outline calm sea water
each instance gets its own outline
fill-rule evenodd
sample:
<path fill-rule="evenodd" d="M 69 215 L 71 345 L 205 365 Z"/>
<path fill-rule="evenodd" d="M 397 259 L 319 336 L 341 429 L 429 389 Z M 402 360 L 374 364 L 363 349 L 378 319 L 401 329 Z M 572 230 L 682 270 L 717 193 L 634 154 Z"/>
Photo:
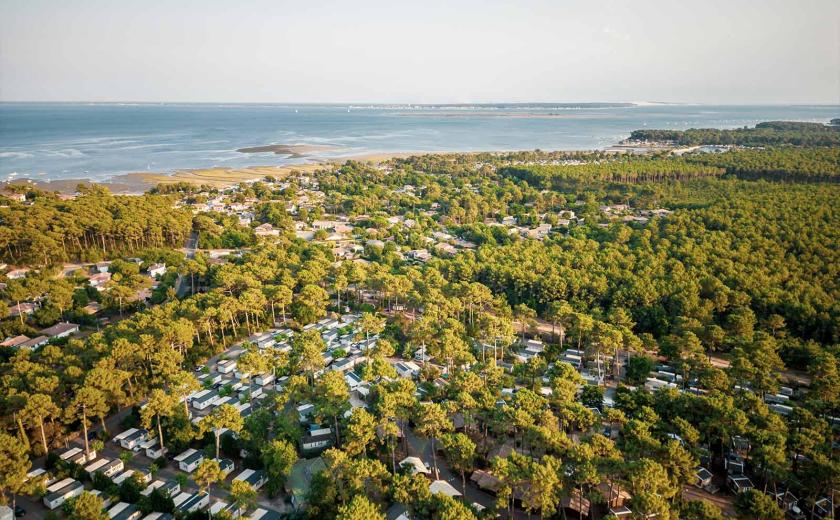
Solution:
<path fill-rule="evenodd" d="M 607 147 L 628 136 L 631 130 L 642 128 L 736 127 L 769 120 L 827 121 L 840 115 L 840 106 L 751 106 L 651 105 L 632 106 L 543 104 L 535 105 L 427 106 L 274 105 L 254 104 L 98 104 L 0 103 L 0 180 L 12 178 L 54 179 L 83 178 L 102 180 L 121 173 L 146 171 L 167 172 L 187 168 L 305 163 L 313 159 L 381 152 L 552 149 L 591 149 Z M 239 148 L 270 144 L 308 144 L 335 147 L 306 159 L 271 154 L 245 154 L 235 151 Z"/>

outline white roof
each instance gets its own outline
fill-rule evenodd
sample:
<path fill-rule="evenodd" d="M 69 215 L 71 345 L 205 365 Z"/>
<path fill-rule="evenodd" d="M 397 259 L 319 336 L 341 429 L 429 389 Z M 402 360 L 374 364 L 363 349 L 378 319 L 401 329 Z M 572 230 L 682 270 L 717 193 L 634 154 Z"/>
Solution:
<path fill-rule="evenodd" d="M 451 497 L 455 497 L 463 495 L 456 488 L 444 480 L 436 480 L 430 484 L 429 489 L 432 494 L 441 493 L 445 494 Z"/>

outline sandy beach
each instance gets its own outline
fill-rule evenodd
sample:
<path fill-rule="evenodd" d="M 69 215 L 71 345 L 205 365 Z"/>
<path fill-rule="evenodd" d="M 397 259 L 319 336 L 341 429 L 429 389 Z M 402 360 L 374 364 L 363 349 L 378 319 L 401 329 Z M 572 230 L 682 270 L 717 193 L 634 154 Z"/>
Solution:
<path fill-rule="evenodd" d="M 141 194 L 159 184 L 172 184 L 181 182 L 222 188 L 242 182 L 251 181 L 270 176 L 282 178 L 294 171 L 301 172 L 311 172 L 332 165 L 342 164 L 348 160 L 377 164 L 393 158 L 402 158 L 436 152 L 399 152 L 395 153 L 372 153 L 318 160 L 306 164 L 274 166 L 252 166 L 241 168 L 227 168 L 221 167 L 179 170 L 171 174 L 148 172 L 139 172 L 116 175 L 107 181 L 92 181 L 88 179 L 67 179 L 47 181 L 24 178 L 4 182 L 15 185 L 32 184 L 43 190 L 69 194 L 75 193 L 79 185 L 97 184 L 106 187 L 114 194 Z"/>

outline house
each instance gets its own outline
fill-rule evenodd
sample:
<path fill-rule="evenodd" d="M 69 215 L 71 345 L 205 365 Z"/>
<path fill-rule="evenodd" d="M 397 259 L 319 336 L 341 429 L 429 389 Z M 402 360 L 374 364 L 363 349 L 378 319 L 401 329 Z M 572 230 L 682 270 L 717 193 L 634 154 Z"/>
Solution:
<path fill-rule="evenodd" d="M 239 480 L 247 482 L 255 490 L 260 489 L 267 481 L 267 476 L 263 470 L 245 469 L 232 480 L 236 481 Z"/>
<path fill-rule="evenodd" d="M 107 272 L 95 274 L 89 277 L 88 281 L 91 286 L 101 291 L 105 286 L 111 279 L 111 273 Z"/>
<path fill-rule="evenodd" d="M 48 509 L 53 510 L 61 506 L 67 500 L 81 495 L 84 490 L 84 485 L 80 482 L 71 478 L 67 478 L 47 488 L 47 494 L 43 497 L 43 503 Z"/>
<path fill-rule="evenodd" d="M 434 248 L 437 253 L 442 256 L 454 256 L 457 252 L 456 248 L 450 244 L 442 242 L 435 244 Z"/>
<path fill-rule="evenodd" d="M 441 493 L 449 496 L 454 498 L 463 495 L 455 487 L 445 480 L 434 480 L 429 486 L 429 491 L 433 494 Z"/>
<path fill-rule="evenodd" d="M 17 336 L 8 338 L 2 342 L 0 342 L 0 347 L 11 347 L 9 348 L 17 347 L 22 344 L 27 342 L 31 339 L 27 336 L 23 335 L 19 335 Z"/>
<path fill-rule="evenodd" d="M 110 261 L 102 261 L 104 262 L 100 262 L 96 263 L 95 267 L 98 273 L 105 273 L 109 272 L 109 270 L 111 263 Z"/>
<path fill-rule="evenodd" d="M 79 331 L 79 325 L 67 322 L 61 322 L 40 331 L 41 334 L 52 338 L 64 338 Z"/>
<path fill-rule="evenodd" d="M 35 305 L 32 303 L 22 303 L 18 304 L 12 305 L 8 307 L 8 315 L 11 317 L 17 317 L 21 315 L 31 315 L 35 310 Z"/>
<path fill-rule="evenodd" d="M 17 345 L 18 348 L 35 349 L 47 344 L 50 339 L 46 336 L 42 335 L 24 342 Z"/>
<path fill-rule="evenodd" d="M 281 230 L 275 229 L 270 223 L 265 223 L 254 228 L 255 235 L 263 237 L 272 236 L 279 236 Z"/>
<path fill-rule="evenodd" d="M 427 249 L 419 249 L 417 250 L 412 250 L 407 252 L 406 255 L 409 258 L 413 260 L 423 262 L 427 262 L 432 259 L 432 256 Z"/>
<path fill-rule="evenodd" d="M 695 474 L 695 480 L 694 485 L 699 488 L 705 488 L 712 485 L 712 479 L 713 475 L 709 470 L 701 466 L 696 469 Z"/>
<path fill-rule="evenodd" d="M 399 376 L 404 378 L 413 379 L 419 375 L 420 371 L 420 367 L 413 362 L 409 361 L 399 361 L 394 366 Z"/>
<path fill-rule="evenodd" d="M 95 315 L 100 312 L 102 308 L 100 303 L 96 302 L 90 302 L 89 304 L 82 308 L 82 311 L 89 315 Z"/>
<path fill-rule="evenodd" d="M 428 467 L 419 457 L 409 456 L 399 462 L 399 467 L 405 468 L 409 470 L 411 474 L 422 474 L 431 475 L 431 471 Z"/>
<path fill-rule="evenodd" d="M 301 440 L 301 446 L 303 451 L 310 451 L 323 449 L 332 445 L 333 439 L 331 428 L 319 428 L 308 431 Z"/>
<path fill-rule="evenodd" d="M 192 473 L 198 466 L 204 458 L 203 453 L 194 449 L 189 449 L 173 459 L 178 462 L 179 468 L 186 473 Z"/>
<path fill-rule="evenodd" d="M 749 478 L 743 475 L 731 475 L 727 477 L 727 484 L 729 488 L 732 492 L 737 494 L 741 492 L 754 487 L 753 484 Z"/>
<path fill-rule="evenodd" d="M 166 273 L 166 265 L 162 263 L 157 263 L 150 266 L 148 270 L 149 277 L 158 278 L 162 276 Z"/>
<path fill-rule="evenodd" d="M 25 278 L 26 275 L 30 270 L 26 268 L 17 269 L 11 270 L 6 273 L 6 277 L 10 280 L 13 280 Z"/>

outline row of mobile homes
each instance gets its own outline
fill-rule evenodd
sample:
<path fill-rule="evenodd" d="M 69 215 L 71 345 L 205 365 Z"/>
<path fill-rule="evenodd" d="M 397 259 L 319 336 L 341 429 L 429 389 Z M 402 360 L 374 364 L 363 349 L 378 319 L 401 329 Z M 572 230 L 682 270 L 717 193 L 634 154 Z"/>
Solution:
<path fill-rule="evenodd" d="M 61 506 L 66 500 L 79 496 L 84 490 L 84 485 L 80 482 L 71 478 L 67 478 L 47 488 L 47 493 L 43 499 L 43 503 L 48 509 L 53 510 Z"/>

